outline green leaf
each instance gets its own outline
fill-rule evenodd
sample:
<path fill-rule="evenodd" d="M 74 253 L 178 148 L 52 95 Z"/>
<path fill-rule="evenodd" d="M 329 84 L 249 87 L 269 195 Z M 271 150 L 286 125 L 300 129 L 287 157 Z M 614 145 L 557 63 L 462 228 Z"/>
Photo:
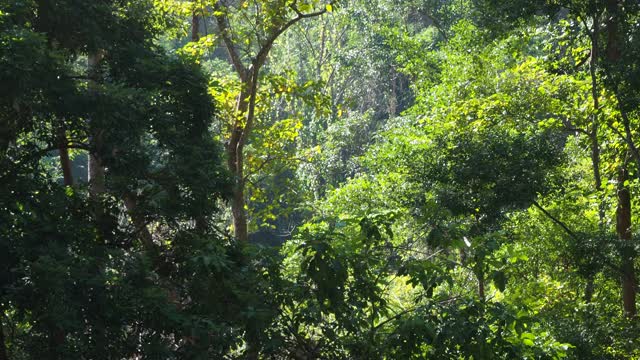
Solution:
<path fill-rule="evenodd" d="M 523 342 L 525 345 L 530 346 L 534 346 L 534 342 L 532 340 L 528 339 L 524 339 Z"/>
<path fill-rule="evenodd" d="M 493 275 L 493 282 L 497 289 L 501 291 L 502 292 L 504 292 L 506 285 L 507 279 L 505 273 L 502 271 L 495 271 Z"/>

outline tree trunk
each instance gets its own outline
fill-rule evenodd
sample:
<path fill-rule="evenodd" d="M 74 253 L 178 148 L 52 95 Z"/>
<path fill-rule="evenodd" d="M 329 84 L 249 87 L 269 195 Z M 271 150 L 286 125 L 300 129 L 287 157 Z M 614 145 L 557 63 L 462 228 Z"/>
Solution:
<path fill-rule="evenodd" d="M 631 317 L 635 317 L 636 313 L 635 294 L 636 282 L 634 268 L 634 258 L 632 241 L 631 204 L 630 192 L 628 186 L 625 184 L 628 180 L 628 172 L 626 163 L 620 167 L 618 177 L 618 189 L 617 193 L 618 201 L 618 205 L 616 215 L 616 228 L 618 237 L 621 241 L 621 259 L 622 291 L 623 309 L 626 316 Z"/>
<path fill-rule="evenodd" d="M 246 211 L 245 207 L 244 190 L 244 181 L 236 181 L 234 192 L 233 190 L 232 208 L 234 231 L 234 235 L 237 240 L 241 242 L 245 242 L 248 241 L 248 224 Z"/>
<path fill-rule="evenodd" d="M 106 243 L 111 232 L 109 228 L 108 221 L 106 221 L 106 214 L 100 196 L 106 192 L 105 175 L 104 167 L 100 158 L 100 154 L 104 149 L 103 134 L 104 130 L 97 124 L 95 118 L 89 118 L 89 137 L 88 141 L 90 150 L 88 158 L 88 173 L 89 195 L 93 202 L 94 218 L 96 228 L 99 242 Z M 93 96 L 97 96 L 99 91 L 98 86 L 103 80 L 103 76 L 101 70 L 101 65 L 105 54 L 104 50 L 99 50 L 88 54 L 87 64 L 88 82 L 88 90 Z M 94 324 L 91 336 L 93 346 L 97 348 L 105 348 L 109 342 L 104 321 L 103 314 L 97 313 L 89 315 Z M 104 284 L 100 284 L 90 290 L 87 294 L 92 303 L 96 303 L 98 294 L 104 291 Z M 101 254 L 97 258 L 92 270 L 97 274 L 103 271 L 104 267 L 105 254 Z"/>
<path fill-rule="evenodd" d="M 91 195 L 95 196 L 106 191 L 105 186 L 105 177 L 104 170 L 96 153 L 101 149 L 102 145 L 101 136 L 102 138 L 101 130 L 94 125 L 90 124 L 90 145 L 91 151 L 89 155 L 88 166 L 88 172 L 89 190 Z M 90 80 L 89 85 L 89 91 L 95 91 L 97 82 L 99 81 L 100 75 L 99 67 L 104 55 L 103 51 L 97 51 L 88 55 L 88 72 Z"/>
<path fill-rule="evenodd" d="M 49 333 L 49 359 L 54 360 L 63 359 L 62 354 L 62 349 L 64 345 L 66 337 L 66 331 L 56 324 L 50 324 Z"/>
<path fill-rule="evenodd" d="M 329 7 L 325 7 L 321 10 L 305 14 L 299 11 L 294 2 L 286 5 L 296 11 L 296 16 L 283 24 L 266 32 L 264 42 L 259 38 L 260 48 L 247 66 L 243 62 L 242 57 L 236 48 L 236 43 L 232 33 L 228 16 L 230 8 L 222 2 L 217 1 L 213 3 L 214 16 L 218 26 L 220 36 L 228 53 L 229 59 L 237 74 L 242 86 L 236 105 L 234 116 L 230 119 L 230 137 L 226 148 L 228 165 L 234 182 L 231 204 L 233 220 L 234 236 L 239 243 L 248 243 L 248 219 L 246 210 L 245 191 L 246 180 L 244 173 L 244 147 L 248 140 L 251 132 L 255 115 L 255 107 L 257 94 L 258 78 L 261 68 L 265 63 L 273 44 L 282 33 L 302 19 L 319 16 L 325 13 Z M 247 340 L 248 346 L 244 357 L 249 360 L 258 359 L 260 350 L 259 342 L 248 335 Z"/>
<path fill-rule="evenodd" d="M 595 190 L 599 200 L 598 207 L 598 228 L 602 234 L 605 230 L 605 206 L 604 201 L 600 198 L 602 195 L 602 183 L 600 167 L 600 148 L 598 139 L 599 121 L 599 96 L 597 84 L 598 47 L 599 27 L 599 20 L 598 16 L 594 16 L 593 21 L 593 31 L 591 34 L 591 54 L 589 66 L 590 70 L 591 86 L 592 98 L 594 110 L 591 121 L 591 128 L 588 135 L 590 141 L 592 168 L 594 179 Z M 584 298 L 585 302 L 590 303 L 595 289 L 594 276 L 590 276 L 586 279 L 587 283 L 585 289 Z"/>
<path fill-rule="evenodd" d="M 195 9 L 192 14 L 191 29 L 191 42 L 198 42 L 200 38 L 199 34 L 200 22 L 200 18 L 197 13 Z M 195 228 L 198 233 L 203 234 L 208 230 L 208 225 L 206 216 L 202 215 L 197 215 L 195 219 Z"/>
<path fill-rule="evenodd" d="M 618 172 L 618 190 L 617 192 L 618 204 L 616 215 L 616 229 L 618 237 L 621 241 L 620 247 L 621 257 L 621 273 L 622 293 L 623 311 L 627 317 L 635 317 L 637 312 L 635 303 L 636 291 L 636 281 L 634 265 L 634 260 L 635 256 L 632 238 L 631 195 L 627 184 L 625 184 L 629 178 L 626 157 Z M 606 7 L 608 15 L 607 22 L 607 43 L 606 56 L 609 64 L 614 64 L 619 61 L 621 54 L 621 48 L 619 40 L 618 28 L 619 16 L 619 5 L 617 0 L 607 0 Z"/>
<path fill-rule="evenodd" d="M 2 320 L 4 317 L 4 311 L 1 307 L 0 310 L 0 360 L 9 360 L 8 354 L 7 352 L 5 339 L 4 334 L 3 322 Z"/>
<path fill-rule="evenodd" d="M 389 101 L 388 112 L 389 118 L 392 118 L 396 116 L 398 104 L 398 96 L 397 85 L 398 75 L 394 67 L 390 72 L 391 82 L 391 93 L 389 97 Z"/>
<path fill-rule="evenodd" d="M 586 279 L 587 283 L 585 287 L 585 291 L 583 299 L 586 303 L 591 303 L 592 301 L 593 295 L 595 291 L 595 275 L 591 275 Z"/>
<path fill-rule="evenodd" d="M 228 166 L 233 177 L 233 192 L 231 202 L 233 221 L 234 236 L 237 241 L 243 243 L 248 241 L 248 228 L 246 211 L 245 206 L 245 184 L 243 164 L 244 158 L 243 150 L 244 146 L 243 141 L 247 138 L 244 134 L 247 130 L 249 102 L 251 95 L 248 89 L 241 92 L 237 100 L 235 113 L 237 118 L 242 119 L 246 119 L 244 124 L 237 122 L 233 125 L 232 132 L 227 146 L 228 162 Z M 250 84 L 244 86 L 250 89 Z"/>
<path fill-rule="evenodd" d="M 197 15 L 195 9 L 192 14 L 191 39 L 192 42 L 196 42 L 200 40 L 199 33 L 199 28 L 200 20 L 198 15 Z"/>
<path fill-rule="evenodd" d="M 484 303 L 486 299 L 485 288 L 485 281 L 484 262 L 484 258 L 479 258 L 481 259 L 477 259 L 478 263 L 476 265 L 475 273 L 478 283 L 478 293 L 480 300 Z"/>
<path fill-rule="evenodd" d="M 66 134 L 64 129 L 60 127 L 58 139 L 59 143 L 59 155 L 60 163 L 63 174 L 63 182 L 65 186 L 73 186 L 73 182 L 74 183 L 71 169 L 71 165 L 68 151 Z"/>

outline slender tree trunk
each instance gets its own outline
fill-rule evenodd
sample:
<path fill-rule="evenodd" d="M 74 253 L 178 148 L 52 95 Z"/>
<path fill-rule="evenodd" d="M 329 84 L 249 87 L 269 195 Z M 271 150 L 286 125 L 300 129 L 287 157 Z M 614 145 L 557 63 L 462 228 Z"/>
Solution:
<path fill-rule="evenodd" d="M 388 106 L 389 117 L 392 118 L 396 116 L 397 111 L 398 99 L 397 100 L 398 95 L 397 86 L 398 74 L 394 67 L 390 72 L 391 82 L 391 93 L 389 99 L 389 108 Z"/>
<path fill-rule="evenodd" d="M 70 159 L 69 158 L 68 145 L 65 128 L 63 122 L 58 129 L 57 138 L 60 164 L 63 175 L 63 184 L 66 186 L 73 186 L 73 176 L 72 176 Z M 51 44 L 53 49 L 57 49 L 57 46 L 55 44 Z"/>
<path fill-rule="evenodd" d="M 63 174 L 63 182 L 65 186 L 73 186 L 73 182 L 74 183 L 71 169 L 71 165 L 69 155 L 67 144 L 67 140 L 65 131 L 62 127 L 59 131 L 59 155 L 60 163 Z"/>
<path fill-rule="evenodd" d="M 245 242 L 248 241 L 248 224 L 245 206 L 246 203 L 244 197 L 244 181 L 236 180 L 232 201 L 232 208 L 234 231 L 234 235 L 237 240 L 241 242 Z M 242 176 L 242 174 L 237 173 L 236 176 Z"/>
<path fill-rule="evenodd" d="M 606 56 L 608 61 L 613 62 L 618 61 L 621 55 L 621 49 L 619 45 L 618 23 L 619 11 L 618 4 L 619 0 L 607 0 L 606 8 L 608 14 L 606 28 L 607 26 L 607 52 Z"/>
<path fill-rule="evenodd" d="M 599 200 L 598 209 L 598 226 L 601 231 L 604 231 L 605 215 L 605 208 L 603 200 L 599 198 L 602 197 L 602 184 L 600 166 L 600 150 L 599 143 L 597 138 L 598 134 L 597 128 L 597 124 L 594 124 L 594 127 L 590 136 L 591 148 L 591 152 L 592 166 L 594 177 L 594 186 L 596 191 L 598 195 Z"/>
<path fill-rule="evenodd" d="M 602 182 L 600 172 L 600 149 L 598 139 L 598 117 L 595 113 L 594 116 L 590 137 L 591 147 L 591 157 L 595 188 L 598 199 L 598 226 L 600 233 L 604 233 L 605 229 L 605 207 L 603 199 L 601 199 L 602 193 Z M 587 277 L 584 295 L 584 299 L 586 303 L 591 303 L 595 288 L 595 275 Z M 597 95 L 594 94 L 594 105 L 598 105 Z"/>
<path fill-rule="evenodd" d="M 591 303 L 592 301 L 593 295 L 595 291 L 595 277 L 594 275 L 590 275 L 587 279 L 587 283 L 585 287 L 585 291 L 583 299 L 586 303 Z"/>
<path fill-rule="evenodd" d="M 599 51 L 598 52 L 599 22 L 599 16 L 593 16 L 593 30 L 591 34 L 591 54 L 589 66 L 590 70 L 592 98 L 594 110 L 592 115 L 591 124 L 591 128 L 589 132 L 589 136 L 591 151 L 592 170 L 594 178 L 594 184 L 597 196 L 599 200 L 598 205 L 598 228 L 602 234 L 605 230 L 605 208 L 603 200 L 600 198 L 602 195 L 602 183 L 600 165 L 600 149 L 598 137 L 599 125 L 599 98 L 597 82 L 597 71 Z M 585 289 L 584 297 L 585 302 L 590 303 L 595 289 L 595 276 L 590 276 L 586 279 L 587 283 Z"/>
<path fill-rule="evenodd" d="M 90 193 L 92 197 L 105 192 L 104 170 L 98 157 L 94 154 L 90 154 L 88 162 L 88 177 Z"/>
<path fill-rule="evenodd" d="M 319 16 L 325 13 L 328 7 L 318 11 L 303 14 L 296 6 L 296 1 L 288 3 L 287 7 L 291 8 L 297 15 L 278 27 L 267 31 L 264 41 L 259 41 L 261 45 L 248 67 L 244 64 L 242 58 L 236 48 L 236 43 L 231 30 L 231 25 L 228 18 L 229 7 L 222 2 L 216 1 L 213 5 L 214 14 L 222 40 L 229 56 L 230 61 L 239 77 L 242 87 L 237 100 L 234 116 L 231 120 L 230 128 L 231 132 L 227 146 L 228 164 L 234 183 L 231 204 L 235 239 L 240 243 L 248 243 L 248 219 L 246 210 L 245 191 L 246 181 L 244 171 L 244 147 L 250 136 L 255 116 L 255 107 L 257 94 L 258 78 L 261 68 L 265 63 L 273 44 L 282 33 L 302 19 Z M 247 340 L 248 346 L 245 356 L 248 360 L 259 359 L 260 345 L 256 338 L 248 335 Z M 251 332 L 250 324 L 247 330 Z"/>
<path fill-rule="evenodd" d="M 49 324 L 49 359 L 54 360 L 63 359 L 62 354 L 62 350 L 65 342 L 66 336 L 65 330 L 56 324 Z"/>
<path fill-rule="evenodd" d="M 200 38 L 199 34 L 200 22 L 200 16 L 197 15 L 197 10 L 196 12 L 195 8 L 192 14 L 191 31 L 191 42 L 198 42 Z M 195 227 L 197 232 L 202 234 L 206 232 L 208 228 L 207 220 L 206 216 L 202 215 L 197 215 L 195 219 Z M 148 242 L 146 239 L 143 241 Z M 146 224 L 145 227 L 146 230 Z"/>
<path fill-rule="evenodd" d="M 141 243 L 146 251 L 150 254 L 153 260 L 157 257 L 157 250 L 153 240 L 152 234 L 149 231 L 143 215 L 138 212 L 137 204 L 137 200 L 133 194 L 128 193 L 124 195 L 124 201 L 125 207 L 134 224 L 136 233 L 141 241 Z"/>
<path fill-rule="evenodd" d="M 234 236 L 238 242 L 244 243 L 248 241 L 248 223 L 246 211 L 245 193 L 244 162 L 244 156 L 243 152 L 245 136 L 244 135 L 247 130 L 249 104 L 251 95 L 249 91 L 251 85 L 247 84 L 248 89 L 241 92 L 237 99 L 236 110 L 236 116 L 240 118 L 245 118 L 245 124 L 235 124 L 227 147 L 228 161 L 228 166 L 232 174 L 234 183 L 231 202 L 233 221 Z M 248 77 L 253 77 L 250 73 Z"/>
<path fill-rule="evenodd" d="M 636 313 L 635 294 L 636 282 L 634 268 L 634 260 L 632 240 L 631 205 L 631 199 L 628 185 L 625 184 L 629 179 L 626 161 L 619 169 L 617 197 L 618 197 L 618 206 L 616 214 L 616 228 L 619 239 L 624 243 L 621 246 L 621 258 L 622 290 L 623 309 L 626 316 L 631 317 L 635 317 Z"/>
<path fill-rule="evenodd" d="M 480 300 L 484 303 L 486 298 L 485 289 L 485 283 L 484 262 L 484 258 L 480 259 L 478 259 L 479 263 L 475 265 L 477 266 L 475 273 L 478 283 L 478 294 L 480 298 Z"/>
<path fill-rule="evenodd" d="M 105 172 L 104 167 L 100 158 L 100 154 L 104 149 L 103 134 L 104 130 L 97 123 L 96 119 L 89 117 L 89 142 L 88 173 L 89 195 L 93 202 L 95 217 L 95 223 L 99 242 L 106 243 L 111 232 L 106 217 L 106 213 L 99 196 L 106 193 Z M 91 335 L 92 346 L 99 349 L 106 348 L 109 342 L 102 312 L 98 304 L 99 294 L 104 291 L 103 284 L 98 284 L 86 294 L 96 306 L 88 316 L 93 325 Z M 88 54 L 87 67 L 88 79 L 88 90 L 92 95 L 97 96 L 99 91 L 98 86 L 103 80 L 101 69 L 101 64 L 104 58 L 105 52 L 101 49 Z M 103 252 L 95 254 L 97 260 L 92 269 L 97 275 L 104 269 L 106 256 Z"/>
<path fill-rule="evenodd" d="M 636 281 L 634 265 L 634 259 L 635 257 L 632 240 L 632 220 L 631 195 L 627 183 L 629 178 L 628 169 L 628 154 L 624 154 L 625 158 L 622 166 L 620 167 L 618 175 L 618 190 L 617 192 L 618 204 L 616 216 L 616 229 L 618 237 L 621 241 L 621 278 L 623 310 L 627 317 L 635 317 L 637 313 L 636 306 Z M 620 11 L 619 6 L 619 1 L 615 0 L 607 0 L 606 9 L 608 14 L 607 21 L 607 43 L 606 56 L 609 64 L 614 64 L 619 61 L 621 54 L 621 48 L 619 40 L 618 27 Z M 630 151 L 633 150 L 629 143 Z"/>
<path fill-rule="evenodd" d="M 3 319 L 4 317 L 4 308 L 3 310 L 1 306 L 0 309 L 0 360 L 9 360 L 9 359 L 6 347 L 6 341 L 4 335 Z"/>
<path fill-rule="evenodd" d="M 90 124 L 90 143 L 92 151 L 89 155 L 88 168 L 89 191 L 92 196 L 105 192 L 105 178 L 104 169 L 96 153 L 94 153 L 101 149 L 103 144 L 101 139 L 102 135 L 100 129 L 94 125 Z M 104 56 L 104 52 L 99 50 L 88 55 L 88 71 L 90 80 L 89 85 L 90 91 L 95 91 L 96 85 L 100 77 L 100 64 Z"/>
<path fill-rule="evenodd" d="M 199 35 L 200 19 L 195 10 L 194 10 L 192 14 L 191 39 L 192 42 L 196 42 L 199 41 L 200 37 Z"/>
<path fill-rule="evenodd" d="M 599 51 L 598 39 L 600 31 L 599 20 L 599 16 L 594 16 L 593 21 L 593 29 L 591 41 L 591 47 L 590 70 L 592 97 L 594 111 L 592 115 L 591 130 L 589 135 L 591 144 L 591 155 L 595 187 L 599 197 L 602 195 L 602 184 L 600 166 L 600 149 L 598 137 L 599 127 L 599 110 L 600 106 L 599 101 L 599 93 L 597 81 L 597 71 Z M 600 231 L 604 229 L 604 225 L 605 211 L 603 201 L 600 201 L 598 206 L 599 224 Z"/>

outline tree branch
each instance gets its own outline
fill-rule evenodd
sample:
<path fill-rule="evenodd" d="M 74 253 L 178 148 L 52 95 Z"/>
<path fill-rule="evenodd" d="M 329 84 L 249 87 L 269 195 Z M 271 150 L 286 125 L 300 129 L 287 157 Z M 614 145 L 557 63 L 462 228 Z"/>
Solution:
<path fill-rule="evenodd" d="M 213 6 L 214 10 L 214 15 L 222 38 L 232 63 L 236 71 L 244 82 L 247 76 L 247 70 L 242 61 L 235 47 L 234 41 L 231 37 L 230 27 L 228 18 L 226 14 L 226 10 L 221 7 L 219 1 L 215 1 Z"/>
<path fill-rule="evenodd" d="M 138 211 L 137 201 L 136 196 L 131 193 L 126 193 L 123 197 L 124 202 L 126 210 L 131 218 L 136 230 L 140 237 L 141 242 L 146 251 L 149 252 L 154 258 L 157 254 L 157 250 L 155 245 L 151 234 L 147 227 L 147 224 L 142 215 Z"/>
<path fill-rule="evenodd" d="M 288 21 L 281 27 L 275 31 L 269 36 L 264 44 L 261 48 L 256 57 L 253 65 L 260 65 L 256 67 L 258 68 L 263 65 L 270 50 L 273 44 L 278 37 L 285 31 L 290 27 L 298 22 L 303 19 L 320 16 L 327 12 L 326 6 L 324 9 L 315 12 L 307 13 L 303 13 L 299 10 L 294 2 L 289 7 L 298 15 Z M 331 2 L 326 5 L 333 6 L 335 2 Z"/>
<path fill-rule="evenodd" d="M 536 201 L 533 201 L 533 205 L 541 211 L 550 219 L 559 226 L 568 234 L 573 238 L 577 240 L 579 239 L 577 235 L 571 230 L 561 221 L 553 216 Z"/>
<path fill-rule="evenodd" d="M 448 35 L 445 30 L 440 21 L 434 16 L 425 9 L 424 9 L 422 13 L 430 20 L 431 20 L 432 24 L 438 31 L 443 37 L 445 41 L 448 41 L 449 39 Z"/>
<path fill-rule="evenodd" d="M 635 161 L 638 168 L 638 173 L 637 175 L 640 179 L 640 152 L 637 147 L 633 139 L 632 133 L 630 125 L 630 120 L 627 113 L 623 107 L 621 97 L 618 91 L 617 86 L 614 87 L 614 93 L 619 111 L 623 121 L 623 126 L 625 131 L 624 135 L 617 130 L 613 128 L 612 124 L 607 123 L 611 129 L 615 132 L 627 143 Z M 611 76 L 610 74 L 607 75 Z"/>

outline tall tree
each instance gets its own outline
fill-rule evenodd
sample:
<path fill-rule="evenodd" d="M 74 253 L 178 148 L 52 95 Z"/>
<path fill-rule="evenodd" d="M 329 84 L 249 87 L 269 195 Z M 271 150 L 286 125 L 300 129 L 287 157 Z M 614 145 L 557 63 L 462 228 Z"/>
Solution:
<path fill-rule="evenodd" d="M 239 242 L 248 241 L 248 222 L 246 210 L 245 187 L 246 182 L 244 156 L 244 149 L 250 138 L 256 115 L 256 103 L 261 72 L 276 41 L 288 29 L 302 20 L 319 16 L 333 10 L 334 1 L 326 2 L 315 0 L 313 1 L 256 1 L 252 3 L 243 1 L 237 3 L 229 1 L 215 1 L 212 6 L 219 33 L 240 83 L 240 90 L 237 96 L 233 118 L 227 120 L 229 137 L 226 145 L 228 166 L 233 177 L 234 185 L 231 203 L 234 235 Z"/>
<path fill-rule="evenodd" d="M 611 200 L 617 203 L 615 232 L 619 242 L 619 253 L 617 270 L 620 276 L 621 293 L 623 313 L 628 317 L 636 317 L 635 300 L 637 286 L 635 278 L 632 226 L 632 206 L 634 194 L 628 187 L 631 180 L 628 167 L 629 159 L 635 160 L 636 166 L 640 170 L 640 155 L 631 122 L 637 121 L 638 95 L 640 88 L 634 80 L 637 76 L 634 54 L 638 51 L 635 26 L 640 11 L 637 2 L 609 0 L 593 1 L 570 0 L 557 2 L 546 1 L 538 3 L 524 2 L 499 3 L 491 0 L 477 1 L 481 9 L 488 11 L 486 19 L 500 19 L 487 27 L 502 29 L 514 26 L 523 20 L 529 21 L 542 13 L 549 14 L 545 21 L 550 24 L 564 23 L 564 36 L 575 36 L 572 42 L 560 41 L 555 44 L 559 50 L 556 55 L 559 62 L 572 63 L 563 70 L 574 73 L 582 71 L 583 65 L 587 64 L 591 86 L 590 113 L 591 121 L 581 126 L 577 124 L 581 119 L 568 119 L 569 129 L 585 135 L 589 142 L 595 191 L 598 195 L 600 238 L 606 238 L 606 233 L 612 230 L 606 226 L 606 203 Z M 615 143 L 616 153 L 609 160 L 616 171 L 606 171 L 604 148 L 609 141 Z M 569 50 L 585 40 L 588 46 L 587 54 L 568 59 Z M 603 185 L 607 176 L 614 182 L 618 182 L 617 193 L 612 199 L 606 192 Z M 588 302 L 593 296 L 593 279 L 588 279 L 584 297 Z M 575 31 L 578 35 L 567 35 Z"/>
<path fill-rule="evenodd" d="M 618 104 L 618 108 L 622 109 L 621 114 L 624 131 L 624 135 L 620 134 L 621 140 L 626 144 L 626 149 L 618 156 L 622 157 L 619 162 L 617 195 L 618 205 L 616 215 L 616 231 L 620 241 L 621 263 L 620 270 L 621 274 L 623 310 L 626 316 L 632 318 L 637 315 L 636 302 L 637 285 L 634 262 L 635 256 L 633 248 L 632 217 L 632 209 L 631 192 L 629 188 L 629 161 L 632 157 L 637 163 L 638 176 L 640 179 L 640 157 L 630 127 L 628 115 L 624 113 L 625 104 Z M 620 23 L 624 18 L 621 13 L 620 2 L 615 0 L 607 0 L 605 9 L 607 14 L 606 29 L 607 36 L 605 66 L 617 66 L 621 59 L 622 46 L 631 35 L 621 36 Z M 618 85 L 614 83 L 612 89 L 615 94 L 618 90 Z M 624 101 L 619 96 L 615 102 Z M 612 122 L 609 122 L 609 126 L 613 127 Z"/>
<path fill-rule="evenodd" d="M 227 285 L 211 279 L 235 277 L 220 274 L 236 265 L 212 221 L 217 214 L 217 202 L 225 196 L 228 181 L 222 160 L 222 151 L 208 128 L 216 113 L 207 88 L 207 79 L 195 63 L 165 52 L 154 43 L 163 27 L 162 14 L 152 1 L 143 0 L 124 4 L 119 1 L 12 1 L 0 3 L 0 127 L 3 131 L 0 152 L 0 296 L 2 344 L 10 344 L 6 356 L 51 359 L 86 358 L 121 358 L 223 357 L 233 342 L 220 328 L 240 328 L 240 310 L 230 310 L 231 305 L 242 307 Z M 91 158 L 91 183 L 70 185 L 65 162 L 52 161 L 52 152 L 61 148 L 90 153 Z M 204 217 L 206 227 L 196 228 L 195 223 Z"/>

